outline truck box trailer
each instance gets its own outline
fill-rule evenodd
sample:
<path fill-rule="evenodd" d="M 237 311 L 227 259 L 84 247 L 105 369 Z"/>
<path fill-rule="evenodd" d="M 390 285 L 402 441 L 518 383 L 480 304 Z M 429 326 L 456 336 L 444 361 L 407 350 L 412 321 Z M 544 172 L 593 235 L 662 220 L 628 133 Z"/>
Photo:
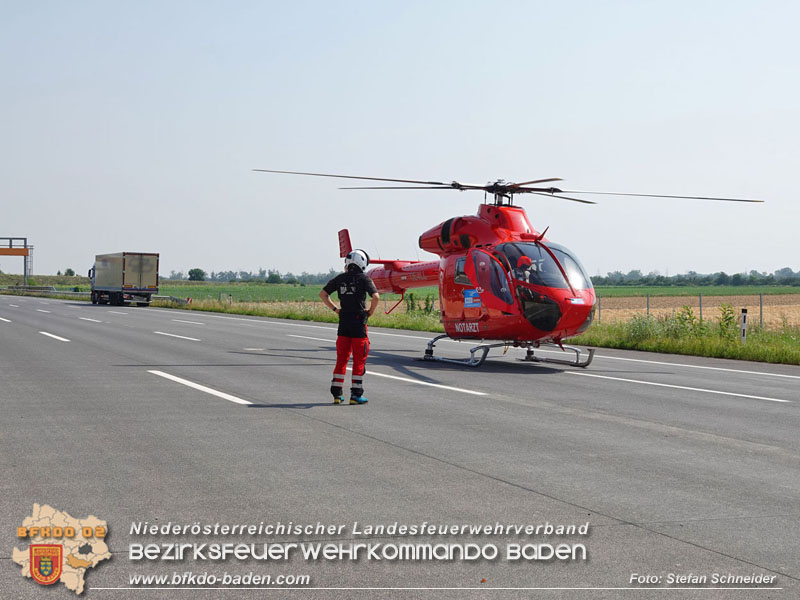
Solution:
<path fill-rule="evenodd" d="M 121 252 L 117 253 L 96 255 L 95 263 L 88 273 L 92 283 L 91 292 L 91 299 L 93 304 L 103 304 L 122 305 L 128 302 L 134 302 L 140 306 L 149 305 L 152 296 L 158 294 L 158 277 L 159 253 Z"/>

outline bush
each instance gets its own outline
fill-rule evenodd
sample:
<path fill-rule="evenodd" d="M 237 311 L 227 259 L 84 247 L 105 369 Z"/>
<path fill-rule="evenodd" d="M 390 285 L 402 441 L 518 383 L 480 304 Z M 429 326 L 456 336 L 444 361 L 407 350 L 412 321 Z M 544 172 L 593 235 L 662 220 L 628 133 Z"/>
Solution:
<path fill-rule="evenodd" d="M 735 340 L 737 336 L 737 323 L 735 311 L 732 305 L 728 303 L 724 303 L 720 306 L 719 331 L 720 337 L 731 340 Z"/>
<path fill-rule="evenodd" d="M 639 315 L 635 315 L 631 320 L 626 323 L 626 336 L 633 341 L 641 341 L 658 335 L 658 323 L 656 319 L 649 316 Z"/>
<path fill-rule="evenodd" d="M 418 309 L 415 296 L 413 292 L 412 292 L 405 295 L 404 300 L 406 307 L 406 312 L 410 314 L 416 312 Z"/>
<path fill-rule="evenodd" d="M 412 292 L 405 295 L 404 300 L 406 307 L 406 312 L 410 314 L 415 314 L 419 313 L 429 315 L 435 313 L 435 303 L 434 296 L 431 294 L 425 295 L 422 308 L 415 294 Z"/>

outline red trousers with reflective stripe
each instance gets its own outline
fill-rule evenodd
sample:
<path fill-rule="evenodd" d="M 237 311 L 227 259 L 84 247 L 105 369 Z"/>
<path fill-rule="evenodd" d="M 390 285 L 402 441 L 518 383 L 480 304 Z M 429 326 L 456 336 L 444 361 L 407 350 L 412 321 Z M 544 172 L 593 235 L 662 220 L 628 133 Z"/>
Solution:
<path fill-rule="evenodd" d="M 338 336 L 336 344 L 337 354 L 337 361 L 333 371 L 334 378 L 344 380 L 347 366 L 351 353 L 353 357 L 353 377 L 361 380 L 365 372 L 365 367 L 366 361 L 369 351 L 369 339 L 365 337 L 363 338 L 354 338 L 342 336 Z"/>

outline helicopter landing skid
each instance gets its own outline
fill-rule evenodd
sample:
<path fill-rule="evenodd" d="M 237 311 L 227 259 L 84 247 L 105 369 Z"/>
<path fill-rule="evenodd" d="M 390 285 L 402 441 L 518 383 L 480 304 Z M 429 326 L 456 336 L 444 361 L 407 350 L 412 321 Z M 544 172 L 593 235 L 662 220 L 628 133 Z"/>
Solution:
<path fill-rule="evenodd" d="M 483 364 L 488 354 L 489 350 L 493 348 L 506 347 L 513 345 L 512 343 L 503 342 L 491 344 L 480 344 L 470 349 L 470 358 L 457 359 L 435 356 L 433 350 L 437 341 L 451 337 L 445 334 L 435 337 L 429 342 L 421 360 L 454 363 L 474 367 L 478 367 Z M 519 360 L 526 362 L 547 362 L 585 368 L 592 362 L 595 350 L 590 348 L 587 359 L 581 361 L 581 350 L 575 347 L 563 346 L 563 349 L 573 351 L 576 355 L 574 360 L 569 360 L 550 358 L 542 358 L 534 356 L 533 346 L 528 344 L 525 358 Z M 546 346 L 560 347 L 553 344 L 541 344 Z"/>
<path fill-rule="evenodd" d="M 588 350 L 588 356 L 585 360 L 581 361 L 581 356 L 582 352 L 579 348 L 565 345 L 561 346 L 554 344 L 542 344 L 535 347 L 547 346 L 575 352 L 575 356 L 574 360 L 551 358 L 541 358 L 534 355 L 534 346 L 528 345 L 526 349 L 526 357 L 518 360 L 525 362 L 543 362 L 559 364 L 584 368 L 590 365 L 594 357 L 595 349 L 592 348 Z"/>
<path fill-rule="evenodd" d="M 420 360 L 431 361 L 445 362 L 464 365 L 472 367 L 477 367 L 483 364 L 490 349 L 494 347 L 503 347 L 508 345 L 504 343 L 494 344 L 481 344 L 470 349 L 470 357 L 465 359 L 455 359 L 436 356 L 432 353 L 436 342 L 442 339 L 451 337 L 444 334 L 435 337 L 428 343 L 424 355 Z M 476 357 L 477 352 L 481 353 Z"/>

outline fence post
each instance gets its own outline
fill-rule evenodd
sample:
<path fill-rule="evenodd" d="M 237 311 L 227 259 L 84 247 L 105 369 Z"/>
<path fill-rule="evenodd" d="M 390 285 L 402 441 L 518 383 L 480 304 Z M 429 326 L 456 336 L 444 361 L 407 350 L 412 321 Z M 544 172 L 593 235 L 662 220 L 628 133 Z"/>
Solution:
<path fill-rule="evenodd" d="M 647 294 L 646 295 L 646 312 L 648 319 L 650 315 L 650 297 L 649 293 Z"/>
<path fill-rule="evenodd" d="M 702 323 L 703 320 L 703 300 L 702 293 L 703 292 L 699 293 L 699 318 Z"/>
<path fill-rule="evenodd" d="M 760 327 L 762 330 L 764 326 L 763 319 L 763 293 L 764 292 L 760 293 Z"/>
<path fill-rule="evenodd" d="M 740 338 L 742 343 L 746 343 L 747 327 L 747 309 L 742 307 L 741 312 L 741 329 Z"/>
<path fill-rule="evenodd" d="M 601 320 L 601 298 L 598 294 L 597 299 L 597 304 L 598 308 L 597 313 L 598 322 L 602 321 Z"/>

